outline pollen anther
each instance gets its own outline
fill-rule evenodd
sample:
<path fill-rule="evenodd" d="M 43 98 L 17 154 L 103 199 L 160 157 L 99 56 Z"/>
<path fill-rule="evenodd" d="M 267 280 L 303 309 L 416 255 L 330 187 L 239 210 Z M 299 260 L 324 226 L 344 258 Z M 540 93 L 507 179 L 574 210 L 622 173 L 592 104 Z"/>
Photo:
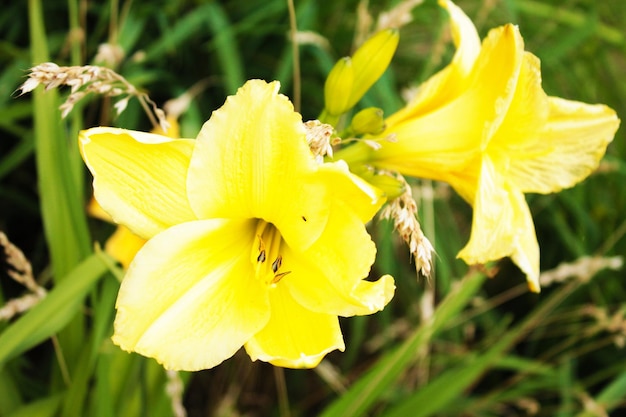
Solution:
<path fill-rule="evenodd" d="M 279 255 L 278 256 L 272 264 L 272 271 L 277 274 L 278 268 L 279 270 L 282 264 L 282 257 L 283 256 Z"/>

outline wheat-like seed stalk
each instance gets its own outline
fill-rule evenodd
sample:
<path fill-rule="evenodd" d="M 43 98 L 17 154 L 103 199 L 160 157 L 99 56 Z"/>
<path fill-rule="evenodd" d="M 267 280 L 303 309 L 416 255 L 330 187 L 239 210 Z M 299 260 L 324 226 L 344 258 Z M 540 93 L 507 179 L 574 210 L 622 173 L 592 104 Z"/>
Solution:
<path fill-rule="evenodd" d="M 620 348 L 624 348 L 626 344 L 626 305 L 610 313 L 607 307 L 590 304 L 583 308 L 583 314 L 593 318 L 596 323 L 594 327 L 592 327 L 594 331 L 605 331 L 612 334 L 615 345 Z"/>
<path fill-rule="evenodd" d="M 0 245 L 3 249 L 5 261 L 8 266 L 6 273 L 16 281 L 26 287 L 31 293 L 15 299 L 9 300 L 0 310 L 0 320 L 9 320 L 14 316 L 31 308 L 39 302 L 47 293 L 45 289 L 37 284 L 32 273 L 32 268 L 30 263 L 19 248 L 12 244 L 4 233 L 0 231 Z"/>
<path fill-rule="evenodd" d="M 160 126 L 164 132 L 169 126 L 164 113 L 149 97 L 146 93 L 140 91 L 136 88 L 122 76 L 111 69 L 104 67 L 91 65 L 79 66 L 60 66 L 50 61 L 36 66 L 29 70 L 28 79 L 18 88 L 19 96 L 30 92 L 41 84 L 48 90 L 62 86 L 70 86 L 70 94 L 60 108 L 63 119 L 69 114 L 77 103 L 91 93 L 111 97 L 123 97 L 114 104 L 118 115 L 124 111 L 130 99 L 136 97 L 154 126 Z"/>
<path fill-rule="evenodd" d="M 327 155 L 331 158 L 333 155 L 333 145 L 336 145 L 341 139 L 333 135 L 334 130 L 331 125 L 322 123 L 317 120 L 312 120 L 304 123 L 306 131 L 306 138 L 312 153 L 318 162 L 323 162 L 323 158 Z"/>
<path fill-rule="evenodd" d="M 389 202 L 380 212 L 380 217 L 384 219 L 393 219 L 394 228 L 408 245 L 415 262 L 416 270 L 426 277 L 430 276 L 432 269 L 432 255 L 434 252 L 434 248 L 429 240 L 423 233 L 419 222 L 417 218 L 417 204 L 413 198 L 411 188 L 406 181 L 403 176 L 398 174 L 394 176 L 404 183 L 404 193 Z"/>

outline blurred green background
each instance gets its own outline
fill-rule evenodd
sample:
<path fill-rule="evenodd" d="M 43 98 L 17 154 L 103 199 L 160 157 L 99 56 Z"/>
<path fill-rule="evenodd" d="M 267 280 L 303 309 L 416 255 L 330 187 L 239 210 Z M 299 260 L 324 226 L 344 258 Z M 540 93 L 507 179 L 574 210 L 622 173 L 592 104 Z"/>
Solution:
<path fill-rule="evenodd" d="M 149 131 L 149 121 L 135 100 L 120 117 L 113 116 L 112 100 L 95 96 L 81 104 L 63 122 L 57 109 L 68 91 L 40 91 L 17 98 L 16 91 L 31 66 L 50 60 L 60 65 L 91 65 L 102 43 L 118 46 L 123 53 L 113 68 L 161 104 L 184 93 L 199 80 L 207 84 L 180 119 L 183 137 L 194 137 L 213 111 L 248 78 L 280 79 L 283 93 L 293 97 L 293 62 L 286 0 L 218 1 L 144 1 L 31 0 L 4 2 L 0 16 L 0 228 L 31 262 L 37 281 L 51 293 L 31 312 L 0 323 L 0 416 L 175 416 L 166 385 L 172 381 L 154 361 L 121 352 L 109 340 L 120 271 L 101 254 L 93 254 L 93 240 L 103 242 L 114 227 L 86 215 L 85 208 L 91 194 L 90 182 L 76 149 L 77 131 L 100 124 Z M 416 181 L 414 195 L 418 198 L 423 228 L 438 250 L 433 279 L 417 279 L 407 251 L 391 232 L 389 223 L 376 220 L 370 228 L 380 247 L 374 274 L 393 273 L 398 287 L 395 299 L 381 314 L 342 320 L 347 350 L 331 354 L 317 370 L 280 370 L 263 363 L 252 363 L 242 351 L 215 369 L 179 376 L 186 385 L 182 400 L 189 416 L 316 416 L 380 415 L 385 416 L 617 416 L 626 414 L 626 287 L 621 267 L 596 271 L 577 266 L 578 276 L 545 287 L 540 295 L 528 293 L 522 275 L 507 259 L 497 264 L 489 281 L 454 258 L 469 236 L 471 209 L 444 184 Z M 470 0 L 457 2 L 474 21 L 482 37 L 490 28 L 509 22 L 519 24 L 527 48 L 541 59 L 544 90 L 550 95 L 611 106 L 622 116 L 626 114 L 626 8 L 621 1 L 563 0 Z M 626 254 L 626 141 L 621 128 L 597 172 L 573 189 L 547 196 L 528 196 L 541 248 L 542 271 L 592 255 L 595 259 Z M 375 19 L 399 1 L 295 1 L 298 30 L 306 33 L 300 51 L 303 117 L 316 118 L 323 106 L 323 83 L 336 59 L 352 53 L 360 7 Z M 402 28 L 400 45 L 390 68 L 361 103 L 382 106 L 388 114 L 402 106 L 401 91 L 422 81 L 447 64 L 453 53 L 445 14 L 433 0 L 427 0 L 412 11 L 413 21 Z M 24 295 L 25 289 L 7 275 L 5 261 L 0 276 L 0 303 Z"/>

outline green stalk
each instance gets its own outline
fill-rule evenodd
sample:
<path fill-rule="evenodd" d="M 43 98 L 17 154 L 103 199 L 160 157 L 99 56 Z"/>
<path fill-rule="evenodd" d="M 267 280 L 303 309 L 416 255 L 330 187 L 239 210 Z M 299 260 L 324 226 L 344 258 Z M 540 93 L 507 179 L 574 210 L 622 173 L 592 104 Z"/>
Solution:
<path fill-rule="evenodd" d="M 80 26 L 80 9 L 78 4 L 78 0 L 68 0 L 68 5 L 70 29 L 70 43 L 71 65 L 78 66 L 83 65 L 82 41 L 84 37 L 85 28 Z M 78 140 L 70 140 L 69 145 L 70 150 L 69 155 L 73 178 L 75 182 L 74 188 L 79 194 L 80 201 L 85 201 L 84 196 L 84 165 L 78 149 Z M 82 107 L 82 103 L 78 103 L 70 114 L 70 123 L 69 138 L 78 138 L 78 133 L 84 126 Z"/>
<path fill-rule="evenodd" d="M 76 178 L 77 174 L 72 165 L 73 158 L 69 154 L 77 152 L 75 147 L 68 148 L 68 139 L 63 129 L 58 108 L 58 96 L 55 90 L 44 92 L 40 89 L 33 92 L 33 118 L 35 138 L 35 154 L 39 185 L 40 204 L 45 236 L 48 244 L 54 277 L 57 284 L 83 259 L 90 253 L 90 240 L 81 192 L 77 188 L 81 182 Z M 29 15 L 32 61 L 38 63 L 49 61 L 49 56 L 41 0 L 29 0 Z M 77 314 L 75 318 L 59 335 L 59 346 L 64 357 L 69 360 L 70 374 L 72 369 L 71 359 L 77 357 L 84 341 L 83 315 Z"/>

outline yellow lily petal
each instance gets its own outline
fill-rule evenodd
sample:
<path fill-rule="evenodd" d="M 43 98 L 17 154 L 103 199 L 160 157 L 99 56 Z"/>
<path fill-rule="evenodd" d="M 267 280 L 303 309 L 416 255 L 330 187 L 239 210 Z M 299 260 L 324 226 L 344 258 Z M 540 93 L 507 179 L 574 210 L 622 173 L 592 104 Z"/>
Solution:
<path fill-rule="evenodd" d="M 315 162 L 306 142 L 304 127 L 299 114 L 294 112 L 293 106 L 285 96 L 278 94 L 279 83 L 253 80 L 246 83 L 235 96 L 229 97 L 222 108 L 214 112 L 211 118 L 201 129 L 191 161 L 187 183 L 191 205 L 199 218 L 225 217 L 236 218 L 261 218 L 271 222 L 280 229 L 283 236 L 290 244 L 306 247 L 315 241 L 323 229 L 328 217 L 328 197 L 326 187 L 313 176 L 318 166 Z"/>
<path fill-rule="evenodd" d="M 313 312 L 301 306 L 290 294 L 284 286 L 278 285 L 270 291 L 271 316 L 266 326 L 245 344 L 245 349 L 253 361 L 258 359 L 269 362 L 277 366 L 293 368 L 311 368 L 317 366 L 326 354 L 337 349 L 343 352 L 345 348 L 338 320 L 335 315 Z"/>
<path fill-rule="evenodd" d="M 462 259 L 469 264 L 480 264 L 506 257 L 510 257 L 526 275 L 531 290 L 539 292 L 539 247 L 536 239 L 534 226 L 528 206 L 521 191 L 509 187 L 505 184 L 505 180 L 498 174 L 494 165 L 489 157 L 484 157 L 482 166 L 481 175 L 474 203 L 474 214 L 470 239 L 465 247 L 459 252 L 458 257 Z"/>
<path fill-rule="evenodd" d="M 534 292 L 540 292 L 539 275 L 540 271 L 539 258 L 540 260 L 539 245 L 537 241 L 533 220 L 531 213 L 523 193 L 519 192 L 510 192 L 510 204 L 514 211 L 514 217 L 516 224 L 516 228 L 519 232 L 516 246 L 513 252 L 510 256 L 512 260 L 526 276 L 527 282 L 530 290 Z"/>
<path fill-rule="evenodd" d="M 351 173 L 347 164 L 343 161 L 338 161 L 334 163 L 327 163 L 321 166 L 316 174 L 317 177 L 331 189 L 330 193 L 333 201 L 341 201 L 350 208 L 351 211 L 357 214 L 362 222 L 365 223 L 372 219 L 386 200 L 381 190 L 371 185 L 359 177 Z"/>
<path fill-rule="evenodd" d="M 218 220 L 190 221 L 170 228 L 146 243 L 131 265 L 122 283 L 118 297 L 113 341 L 125 350 L 134 351 L 146 356 L 153 357 L 167 368 L 189 371 L 210 368 L 230 357 L 254 334 L 266 325 L 270 312 L 266 286 L 255 278 L 248 252 L 241 250 L 242 246 L 252 247 L 255 231 L 250 221 Z"/>
<path fill-rule="evenodd" d="M 188 203 L 185 185 L 187 169 L 195 141 L 182 139 L 175 140 L 159 135 L 113 128 L 98 127 L 82 131 L 79 137 L 80 149 L 84 160 L 94 177 L 94 196 L 105 211 L 109 213 L 115 222 L 125 225 L 142 238 L 149 238 L 172 225 L 192 220 L 196 218 Z"/>
<path fill-rule="evenodd" d="M 469 79 L 469 87 L 459 98 L 428 114 L 390 126 L 381 136 L 396 134 L 397 141 L 383 144 L 382 148 L 372 153 L 373 164 L 379 168 L 395 170 L 407 175 L 445 181 L 457 187 L 462 196 L 471 202 L 472 195 L 466 191 L 468 182 L 476 182 L 478 174 L 476 163 L 505 116 L 515 90 L 515 85 L 523 58 L 523 42 L 516 27 L 510 24 L 491 31 L 485 41 Z"/>
<path fill-rule="evenodd" d="M 482 164 L 481 175 L 473 205 L 474 211 L 471 236 L 469 242 L 457 255 L 469 264 L 485 263 L 491 260 L 505 257 L 512 253 L 515 242 L 515 233 L 513 221 L 513 212 L 509 206 L 509 194 L 504 185 L 504 181 L 497 173 L 494 166 L 489 157 L 484 157 Z"/>
<path fill-rule="evenodd" d="M 121 263 L 124 269 L 127 269 L 137 253 L 143 246 L 145 244 L 146 240 L 138 236 L 132 232 L 125 226 L 118 226 L 114 233 L 107 240 L 105 244 L 105 252 Z"/>
<path fill-rule="evenodd" d="M 395 288 L 393 278 L 385 276 L 374 282 L 365 281 L 375 257 L 376 249 L 363 224 L 354 214 L 341 205 L 336 205 L 332 210 L 325 230 L 317 241 L 303 253 L 287 248 L 284 258 L 284 269 L 293 271 L 280 282 L 288 288 L 292 295 L 300 304 L 313 311 L 329 313 L 346 317 L 349 316 L 370 314 L 383 309 L 393 296 Z"/>
<path fill-rule="evenodd" d="M 439 108 L 458 97 L 468 86 L 468 78 L 481 49 L 481 41 L 476 29 L 472 22 L 459 7 L 449 0 L 440 0 L 438 4 L 450 13 L 450 27 L 453 41 L 456 47 L 456 51 L 450 64 L 419 86 L 417 94 L 406 107 L 389 117 L 386 122 L 390 126 L 398 124 L 408 119 L 418 117 Z"/>
<path fill-rule="evenodd" d="M 509 174 L 513 183 L 524 192 L 547 193 L 556 192 L 574 185 L 588 176 L 598 165 L 620 124 L 615 112 L 605 105 L 593 105 L 546 96 L 546 113 L 547 121 L 533 134 L 528 135 L 522 146 L 515 146 L 510 163 Z"/>
<path fill-rule="evenodd" d="M 450 66 L 454 67 L 453 71 L 457 75 L 451 77 L 448 81 L 453 82 L 467 78 L 480 52 L 481 44 L 481 40 L 473 23 L 463 11 L 450 0 L 439 0 L 440 7 L 446 9 L 450 16 L 450 26 L 452 37 L 456 50 Z M 462 89 L 456 91 L 462 91 Z"/>
<path fill-rule="evenodd" d="M 613 110 L 603 105 L 592 105 L 548 96 L 542 91 L 539 59 L 530 53 L 526 53 L 515 94 L 507 115 L 500 128 L 492 140 L 490 153 L 500 159 L 501 168 L 516 187 L 525 192 L 550 193 L 572 186 L 589 175 L 597 166 L 619 125 L 619 120 Z"/>

